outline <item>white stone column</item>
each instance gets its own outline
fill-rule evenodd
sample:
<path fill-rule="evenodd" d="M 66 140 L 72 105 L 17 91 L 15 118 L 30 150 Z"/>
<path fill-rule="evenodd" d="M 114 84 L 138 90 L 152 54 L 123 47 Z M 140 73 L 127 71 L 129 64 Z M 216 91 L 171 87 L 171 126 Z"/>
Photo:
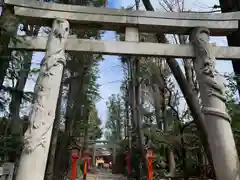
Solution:
<path fill-rule="evenodd" d="M 55 115 L 55 111 L 57 103 L 63 68 L 66 62 L 65 55 L 65 43 L 69 33 L 69 24 L 67 20 L 56 19 L 53 23 L 52 30 L 47 43 L 47 48 L 45 57 L 42 61 L 39 76 L 36 83 L 35 88 L 35 97 L 29 117 L 29 125 L 27 130 L 24 136 L 24 145 L 21 157 L 16 179 L 19 180 L 43 180 L 48 156 L 49 148 L 51 137 L 53 124 Z"/>
<path fill-rule="evenodd" d="M 214 52 L 212 50 L 212 46 L 209 42 L 209 37 L 210 33 L 208 29 L 204 28 L 195 28 L 191 33 L 190 40 L 193 45 L 197 57 L 193 60 L 197 78 L 200 88 L 200 95 L 202 102 L 202 110 L 206 119 L 204 123 L 206 127 L 208 135 L 211 153 L 212 153 L 213 162 L 217 180 L 240 180 L 239 171 L 239 160 L 231 127 L 230 122 L 230 118 L 227 112 L 225 101 L 225 88 L 223 83 L 224 81 L 223 77 L 216 71 L 215 66 L 216 60 L 214 56 Z"/>

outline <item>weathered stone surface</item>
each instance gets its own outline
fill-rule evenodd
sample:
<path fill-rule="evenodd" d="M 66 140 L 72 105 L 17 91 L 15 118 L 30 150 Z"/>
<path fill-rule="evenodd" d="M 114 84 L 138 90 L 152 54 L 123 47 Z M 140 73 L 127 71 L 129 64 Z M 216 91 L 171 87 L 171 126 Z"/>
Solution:
<path fill-rule="evenodd" d="M 166 57 L 187 58 L 191 58 L 196 57 L 192 45 L 165 44 L 161 43 L 131 42 L 113 41 L 94 40 L 80 39 L 68 38 L 66 44 L 66 50 L 71 51 L 77 51 L 84 52 L 105 54 L 116 55 L 123 55 L 146 56 L 153 56 Z M 19 41 L 16 44 L 12 42 L 9 45 L 10 48 L 17 49 L 23 49 L 39 51 L 45 51 L 47 42 L 47 37 L 18 37 Z M 212 48 L 212 50 L 215 55 L 216 59 L 222 60 L 225 59 L 231 60 L 234 59 L 238 60 L 240 56 L 240 47 L 223 47 L 217 46 Z"/>
<path fill-rule="evenodd" d="M 97 14 L 122 16 L 123 15 L 131 17 L 136 17 L 136 16 L 140 17 L 153 18 L 158 18 L 190 20 L 204 20 L 208 21 L 217 20 L 221 21 L 224 20 L 239 20 L 240 18 L 240 12 L 222 13 L 209 13 L 187 12 L 161 12 L 157 11 L 153 12 L 149 11 L 131 11 L 122 9 L 106 8 L 101 8 L 82 6 L 68 5 L 64 4 L 50 3 L 45 3 L 37 1 L 15 0 L 5 0 L 5 4 L 13 5 L 23 7 L 27 7 L 37 9 L 43 9 L 57 11 L 69 12 L 78 13 L 89 13 L 89 12 Z"/>
<path fill-rule="evenodd" d="M 87 176 L 87 180 L 126 180 L 127 178 L 122 175 L 118 174 L 113 174 L 110 172 L 106 170 L 105 172 L 104 170 L 101 172 L 96 173 L 98 174 L 90 174 Z"/>
<path fill-rule="evenodd" d="M 217 35 L 217 36 L 230 34 L 238 29 L 238 20 L 228 20 L 224 21 L 216 20 L 209 21 L 203 20 L 169 19 L 165 18 L 147 17 L 142 17 L 123 15 L 116 15 L 96 14 L 91 10 L 87 13 L 76 13 L 59 11 L 38 9 L 19 7 L 15 6 L 14 9 L 15 14 L 22 17 L 30 23 L 34 23 L 35 24 L 39 22 L 42 25 L 49 25 L 49 20 L 57 18 L 66 18 L 70 23 L 79 25 L 83 25 L 100 29 L 107 30 L 111 30 L 120 31 L 127 26 L 131 26 L 135 27 L 137 26 L 140 32 L 159 32 L 171 34 L 188 34 L 190 30 L 194 27 L 199 26 L 205 26 L 211 30 L 211 35 Z"/>
<path fill-rule="evenodd" d="M 192 33 L 190 39 L 195 48 L 196 57 L 193 61 L 194 67 L 199 84 L 200 90 L 200 94 L 202 105 L 202 110 L 204 114 L 205 118 L 204 124 L 205 124 L 207 130 L 211 153 L 215 171 L 216 175 L 216 179 L 221 180 L 240 180 L 239 167 L 239 161 L 231 127 L 230 122 L 231 119 L 227 112 L 227 109 L 225 104 L 226 100 L 225 95 L 224 78 L 216 71 L 215 66 L 216 60 L 213 53 L 212 46 L 209 42 L 209 30 L 206 28 L 195 28 Z"/>
<path fill-rule="evenodd" d="M 157 12 L 131 11 L 101 8 L 87 7 L 70 5 L 66 5 L 54 3 L 45 3 L 34 1 L 30 2 L 26 2 L 23 0 L 7 0 L 5 3 L 9 5 L 15 5 L 14 10 L 16 15 L 23 17 L 31 23 L 38 23 L 42 25 L 47 25 L 51 19 L 62 18 L 69 20 L 70 22 L 85 25 L 91 26 L 101 29 L 121 31 L 127 26 L 138 27 L 140 32 L 158 32 L 178 34 L 188 34 L 192 27 L 204 26 L 210 29 L 212 33 L 211 35 L 226 35 L 238 29 L 238 21 L 240 17 L 239 13 L 218 14 L 182 13 Z"/>
<path fill-rule="evenodd" d="M 41 63 L 40 71 L 39 76 L 36 83 L 34 92 L 36 96 L 32 106 L 32 109 L 29 116 L 29 125 L 27 130 L 24 136 L 24 144 L 16 179 L 19 180 L 43 180 L 47 161 L 49 148 L 51 137 L 53 124 L 55 115 L 55 111 L 60 87 L 63 68 L 66 62 L 65 55 L 65 50 L 64 50 L 66 39 L 69 33 L 69 23 L 65 20 L 58 19 L 53 21 L 52 31 L 47 42 L 46 54 L 44 58 Z"/>

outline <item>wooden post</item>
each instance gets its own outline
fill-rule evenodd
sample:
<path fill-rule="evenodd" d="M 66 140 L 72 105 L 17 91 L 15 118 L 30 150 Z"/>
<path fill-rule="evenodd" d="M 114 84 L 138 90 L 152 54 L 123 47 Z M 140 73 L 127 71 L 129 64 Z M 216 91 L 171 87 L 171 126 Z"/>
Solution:
<path fill-rule="evenodd" d="M 154 157 L 150 156 L 148 158 L 148 180 L 152 180 L 153 179 L 153 175 L 152 162 L 153 158 Z"/>
<path fill-rule="evenodd" d="M 83 166 L 84 164 L 83 171 L 83 180 L 86 180 L 87 176 L 87 167 L 88 157 L 84 156 L 83 161 Z"/>
<path fill-rule="evenodd" d="M 193 61 L 197 79 L 199 83 L 200 90 L 200 94 L 202 105 L 202 111 L 205 116 L 204 124 L 206 128 L 208 136 L 208 140 L 210 145 L 210 149 L 211 153 L 217 180 L 240 180 L 239 169 L 239 161 L 234 139 L 230 123 L 231 119 L 227 112 L 225 101 L 226 103 L 225 93 L 224 80 L 222 76 L 216 71 L 215 66 L 216 60 L 214 56 L 214 52 L 212 50 L 212 46 L 209 42 L 210 31 L 205 28 L 195 28 L 192 32 L 190 40 L 194 47 L 195 51 L 196 57 Z"/>
<path fill-rule="evenodd" d="M 71 180 L 76 180 L 77 170 L 76 172 L 77 166 L 77 159 L 72 159 L 72 171 Z"/>
<path fill-rule="evenodd" d="M 80 151 L 77 149 L 73 148 L 70 153 L 70 155 L 72 163 L 72 171 L 71 178 L 72 180 L 76 180 L 77 174 L 77 161 L 80 157 Z"/>
<path fill-rule="evenodd" d="M 57 19 L 53 21 L 52 31 L 48 39 L 46 55 L 42 61 L 39 76 L 36 83 L 35 88 L 35 99 L 32 106 L 32 110 L 29 116 L 29 125 L 27 130 L 24 136 L 24 146 L 22 152 L 19 166 L 16 178 L 16 180 L 32 180 L 34 177 L 34 180 L 43 180 L 46 167 L 53 124 L 55 115 L 55 111 L 60 87 L 63 68 L 66 62 L 65 55 L 65 43 L 69 33 L 69 23 L 65 20 Z"/>

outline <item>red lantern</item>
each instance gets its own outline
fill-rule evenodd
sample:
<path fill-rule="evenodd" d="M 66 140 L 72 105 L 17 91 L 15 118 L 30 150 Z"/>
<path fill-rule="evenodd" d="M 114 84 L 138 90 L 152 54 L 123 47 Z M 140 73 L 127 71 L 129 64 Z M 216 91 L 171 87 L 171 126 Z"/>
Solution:
<path fill-rule="evenodd" d="M 131 159 L 130 154 L 127 150 L 127 152 L 125 152 L 125 159 L 127 163 L 127 167 L 128 175 L 132 174 L 131 173 Z"/>
<path fill-rule="evenodd" d="M 80 158 L 80 150 L 76 148 L 73 148 L 71 151 L 71 155 L 70 153 L 71 157 L 72 160 L 76 159 L 76 160 Z"/>
<path fill-rule="evenodd" d="M 153 155 L 153 150 L 151 149 L 147 149 L 147 154 L 146 154 L 148 162 L 148 180 L 152 180 L 153 179 L 153 175 L 152 170 L 153 172 L 152 167 L 152 161 L 154 156 Z"/>
<path fill-rule="evenodd" d="M 76 176 L 77 172 L 76 174 L 77 165 L 77 161 L 80 157 L 80 150 L 76 148 L 74 148 L 71 150 L 71 154 L 70 154 L 72 162 L 72 180 L 76 180 Z"/>

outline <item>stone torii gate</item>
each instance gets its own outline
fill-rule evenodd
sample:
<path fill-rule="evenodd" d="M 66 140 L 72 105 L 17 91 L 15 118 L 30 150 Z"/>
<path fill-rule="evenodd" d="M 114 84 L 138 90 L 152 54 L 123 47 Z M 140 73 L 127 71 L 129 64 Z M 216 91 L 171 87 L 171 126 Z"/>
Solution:
<path fill-rule="evenodd" d="M 120 147 L 119 142 L 122 142 L 120 141 L 115 141 L 99 140 L 88 140 L 87 145 L 87 149 L 91 149 L 92 155 L 92 163 L 95 167 L 96 150 L 100 148 L 104 148 L 112 151 L 113 165 L 117 164 L 116 163 L 116 155 L 117 155 L 116 153 L 117 149 L 121 148 Z M 79 147 L 81 147 L 83 146 L 83 142 L 81 142 L 80 138 L 75 138 L 74 140 Z"/>
<path fill-rule="evenodd" d="M 240 58 L 240 47 L 213 47 L 209 42 L 210 31 L 212 36 L 226 36 L 238 30 L 240 17 L 240 12 L 220 14 L 192 13 L 181 13 L 130 11 L 111 9 L 77 6 L 21 0 L 6 0 L 5 3 L 9 8 L 13 8 L 15 15 L 25 19 L 28 24 L 37 24 L 43 26 L 48 26 L 52 23 L 52 31 L 48 38 L 44 37 L 17 37 L 20 41 L 10 43 L 9 47 L 13 49 L 23 50 L 46 51 L 46 54 L 41 65 L 40 74 L 35 87 L 36 98 L 33 104 L 33 108 L 30 114 L 30 124 L 25 135 L 25 142 L 17 175 L 17 180 L 43 180 L 51 136 L 52 128 L 57 100 L 63 68 L 66 62 L 65 55 L 65 51 L 75 51 L 116 55 L 149 56 L 157 56 L 175 58 L 193 58 L 194 66 L 200 87 L 200 92 L 202 103 L 202 110 L 204 117 L 202 121 L 195 121 L 207 139 L 211 153 L 215 172 L 218 180 L 239 180 L 239 162 L 234 140 L 230 124 L 230 117 L 226 111 L 223 82 L 219 74 L 215 68 L 215 60 L 220 59 L 231 60 Z M 111 41 L 76 39 L 68 38 L 70 28 L 69 23 L 71 27 L 86 28 L 92 27 L 103 30 L 113 30 L 119 32 L 125 32 L 125 41 Z M 190 44 L 184 45 L 139 42 L 139 32 L 143 32 L 177 34 L 191 34 Z"/>
<path fill-rule="evenodd" d="M 95 154 L 97 149 L 102 148 L 111 149 L 112 153 L 113 166 L 117 165 L 116 164 L 116 150 L 120 148 L 120 145 L 119 147 L 118 142 L 114 142 L 102 140 L 97 140 L 99 141 L 95 141 L 95 143 L 90 145 L 90 146 L 87 147 L 92 148 L 92 162 L 94 166 L 95 164 L 95 156 L 96 156 Z M 104 143 L 102 144 L 97 144 L 99 143 Z"/>

